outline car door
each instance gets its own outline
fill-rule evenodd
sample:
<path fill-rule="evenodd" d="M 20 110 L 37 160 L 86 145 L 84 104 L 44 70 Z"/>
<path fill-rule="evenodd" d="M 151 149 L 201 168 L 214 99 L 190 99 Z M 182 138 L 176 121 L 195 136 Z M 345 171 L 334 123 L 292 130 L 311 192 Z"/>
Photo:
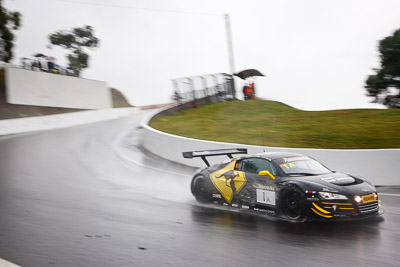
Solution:
<path fill-rule="evenodd" d="M 253 203 L 260 205 L 276 206 L 276 191 L 275 180 L 267 176 L 260 176 L 259 173 L 261 171 L 269 171 L 274 177 L 277 173 L 277 169 L 269 160 L 262 158 L 255 157 L 253 158 L 248 158 L 242 159 L 239 163 L 238 161 L 237 170 L 244 172 L 246 178 L 248 183 L 246 186 L 248 191 L 250 191 L 253 199 Z"/>

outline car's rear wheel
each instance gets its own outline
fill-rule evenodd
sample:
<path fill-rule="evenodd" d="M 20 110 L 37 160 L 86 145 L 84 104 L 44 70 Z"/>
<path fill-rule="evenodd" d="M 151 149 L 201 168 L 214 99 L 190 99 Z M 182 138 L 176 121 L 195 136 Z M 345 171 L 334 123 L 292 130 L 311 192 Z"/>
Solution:
<path fill-rule="evenodd" d="M 293 187 L 285 191 L 284 195 L 282 196 L 282 200 L 281 207 L 284 214 L 289 220 L 294 221 L 301 221 L 305 218 L 306 206 L 307 201 L 305 196 L 297 187 Z"/>
<path fill-rule="evenodd" d="M 192 192 L 198 202 L 203 203 L 209 203 L 213 202 L 210 182 L 203 176 L 199 175 L 194 178 L 192 184 Z"/>

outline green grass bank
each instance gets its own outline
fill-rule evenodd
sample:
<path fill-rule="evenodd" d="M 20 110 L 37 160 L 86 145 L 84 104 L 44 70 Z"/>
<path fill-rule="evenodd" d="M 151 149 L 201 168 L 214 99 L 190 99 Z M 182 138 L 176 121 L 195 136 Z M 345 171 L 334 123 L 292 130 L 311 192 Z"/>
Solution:
<path fill-rule="evenodd" d="M 279 102 L 259 100 L 252 101 L 233 101 L 208 105 L 178 113 L 174 115 L 156 118 L 150 122 L 150 126 L 161 131 L 181 136 L 207 140 L 279 147 L 320 148 L 355 149 L 400 148 L 400 109 L 362 109 L 319 111 L 302 111 Z"/>

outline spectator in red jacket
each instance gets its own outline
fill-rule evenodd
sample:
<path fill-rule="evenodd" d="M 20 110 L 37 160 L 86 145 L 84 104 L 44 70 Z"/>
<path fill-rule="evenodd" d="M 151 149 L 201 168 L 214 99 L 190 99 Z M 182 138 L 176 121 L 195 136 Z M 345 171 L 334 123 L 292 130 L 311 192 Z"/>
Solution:
<path fill-rule="evenodd" d="M 255 90 L 254 83 L 250 83 L 249 85 L 245 85 L 243 88 L 244 100 L 256 99 L 255 98 Z"/>

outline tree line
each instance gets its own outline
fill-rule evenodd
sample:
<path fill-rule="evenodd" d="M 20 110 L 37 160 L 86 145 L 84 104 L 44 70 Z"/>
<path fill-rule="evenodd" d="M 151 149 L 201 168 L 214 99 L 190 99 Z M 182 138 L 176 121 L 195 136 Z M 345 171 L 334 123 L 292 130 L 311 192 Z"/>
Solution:
<path fill-rule="evenodd" d="M 380 68 L 374 68 L 375 74 L 368 76 L 365 86 L 368 96 L 374 97 L 373 102 L 380 103 L 390 108 L 400 108 L 400 29 L 398 29 L 392 35 L 380 40 L 378 48 L 380 55 Z"/>
<path fill-rule="evenodd" d="M 87 48 L 91 49 L 99 46 L 99 39 L 94 34 L 94 29 L 90 26 L 87 25 L 82 27 L 77 27 L 70 30 L 61 30 L 49 35 L 49 41 L 51 45 L 63 47 L 71 52 L 66 55 L 70 67 L 76 76 L 80 76 L 83 69 L 89 67 L 89 56 L 85 49 Z M 3 1 L 0 0 L 0 61 L 8 63 L 13 57 L 13 43 L 15 36 L 14 31 L 18 30 L 21 26 L 21 14 L 18 12 L 13 12 L 6 10 L 3 6 Z"/>

